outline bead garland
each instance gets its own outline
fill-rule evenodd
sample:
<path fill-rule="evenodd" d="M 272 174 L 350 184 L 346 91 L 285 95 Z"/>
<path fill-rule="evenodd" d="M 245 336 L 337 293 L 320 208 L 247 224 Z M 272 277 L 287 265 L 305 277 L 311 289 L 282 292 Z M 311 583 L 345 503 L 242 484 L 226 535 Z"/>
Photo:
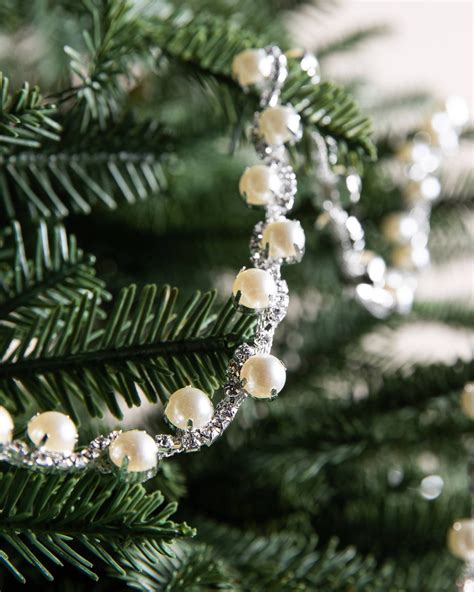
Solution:
<path fill-rule="evenodd" d="M 296 178 L 292 167 L 288 164 L 285 144 L 299 140 L 302 134 L 300 117 L 291 105 L 279 105 L 280 90 L 287 76 L 287 58 L 276 46 L 263 49 L 252 49 L 242 52 L 234 58 L 232 68 L 233 76 L 245 90 L 251 85 L 259 89 L 261 112 L 255 114 L 252 135 L 256 151 L 263 163 L 247 167 L 240 180 L 239 190 L 247 205 L 264 209 L 265 219 L 255 227 L 250 244 L 252 268 L 244 268 L 237 274 L 232 290 L 235 306 L 246 313 L 258 315 L 253 343 L 242 344 L 235 352 L 228 367 L 223 399 L 214 407 L 207 394 L 189 384 L 171 395 L 164 410 L 165 420 L 177 430 L 174 435 L 160 434 L 153 437 L 141 430 L 115 431 L 95 439 L 85 448 L 74 452 L 78 436 L 75 425 L 67 415 L 54 411 L 38 414 L 28 422 L 27 433 L 30 443 L 13 439 L 14 422 L 7 410 L 0 406 L 0 461 L 37 470 L 53 470 L 72 471 L 95 469 L 106 473 L 117 469 L 126 475 L 133 473 L 142 481 L 155 473 L 159 460 L 179 453 L 197 451 L 204 445 L 210 446 L 229 426 L 247 395 L 257 399 L 272 399 L 282 390 L 286 379 L 286 369 L 280 360 L 270 354 L 275 330 L 286 314 L 288 305 L 288 288 L 281 276 L 281 264 L 298 262 L 303 255 L 305 240 L 304 233 L 298 221 L 288 220 L 285 215 L 292 207 L 296 190 Z M 311 62 L 313 71 L 317 65 Z"/>
<path fill-rule="evenodd" d="M 465 562 L 463 573 L 457 584 L 458 589 L 462 592 L 474 592 L 474 451 L 471 444 L 468 451 L 470 456 L 468 465 L 469 487 L 471 498 L 471 517 L 457 520 L 450 528 L 447 534 L 447 544 L 449 549 L 452 554 Z M 474 383 L 470 382 L 465 385 L 460 397 L 460 404 L 461 408 L 470 419 L 474 419 Z"/>
<path fill-rule="evenodd" d="M 321 190 L 324 196 L 323 206 L 324 212 L 318 220 L 320 226 L 329 223 L 338 245 L 341 268 L 346 278 L 355 283 L 355 296 L 370 313 L 379 318 L 385 318 L 393 312 L 408 314 L 412 308 L 417 282 L 416 273 L 427 266 L 430 261 L 428 245 L 432 204 L 439 197 L 441 189 L 439 170 L 443 158 L 457 147 L 462 124 L 447 102 L 447 111 L 434 113 L 425 129 L 401 146 L 397 154 L 397 168 L 394 172 L 397 177 L 402 179 L 402 192 L 406 210 L 388 215 L 382 223 L 382 231 L 391 248 L 390 261 L 388 265 L 382 257 L 366 249 L 364 229 L 356 216 L 347 212 L 348 208 L 360 200 L 361 180 L 356 171 L 349 169 L 343 174 L 336 174 L 332 166 L 338 164 L 335 141 L 326 141 L 317 133 L 313 134 Z"/>

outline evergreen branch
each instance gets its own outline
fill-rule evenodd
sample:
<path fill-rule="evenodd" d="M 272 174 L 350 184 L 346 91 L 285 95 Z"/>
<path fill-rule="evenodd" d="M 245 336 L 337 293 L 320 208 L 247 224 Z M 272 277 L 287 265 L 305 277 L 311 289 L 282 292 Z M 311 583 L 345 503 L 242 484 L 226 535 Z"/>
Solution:
<path fill-rule="evenodd" d="M 235 55 L 247 47 L 258 47 L 262 45 L 258 39 L 219 19 L 206 17 L 194 17 L 183 22 L 183 14 L 165 19 L 159 19 L 143 24 L 143 28 L 149 27 L 149 37 L 168 57 L 181 63 L 187 64 L 196 75 L 205 79 L 211 77 L 232 91 L 234 96 L 241 97 L 241 90 L 231 77 L 231 64 Z M 359 156 L 364 155 L 373 158 L 375 154 L 375 148 L 370 138 L 372 132 L 370 120 L 361 114 L 355 101 L 345 90 L 331 82 L 324 82 L 316 86 L 312 84 L 306 74 L 296 66 L 290 68 L 290 74 L 282 93 L 282 101 L 291 103 L 302 116 L 305 129 L 309 130 L 315 126 L 322 134 L 334 137 L 341 145 L 345 145 Z M 257 105 L 256 95 L 253 95 L 253 108 Z"/>
<path fill-rule="evenodd" d="M 369 396 L 359 403 L 359 410 L 364 414 L 375 409 L 382 410 L 386 413 L 404 406 L 422 407 L 433 398 L 455 390 L 460 391 L 467 382 L 474 380 L 474 361 L 466 361 L 459 359 L 454 364 L 442 364 L 442 363 L 404 367 L 396 371 L 376 372 L 374 366 L 368 365 L 359 372 L 360 376 L 368 380 L 369 388 Z"/>
<path fill-rule="evenodd" d="M 424 320 L 437 321 L 456 326 L 465 329 L 470 328 L 474 328 L 474 309 L 467 304 L 455 302 L 415 301 L 413 310 L 414 316 Z"/>
<path fill-rule="evenodd" d="M 470 125 L 469 125 L 462 130 L 460 138 L 463 140 L 470 141 L 474 141 L 474 128 Z"/>
<path fill-rule="evenodd" d="M 148 558 L 139 562 L 139 569 L 131 567 L 124 578 L 131 587 L 144 591 L 155 590 L 203 592 L 213 589 L 228 589 L 241 592 L 313 592 L 317 590 L 328 592 L 338 592 L 344 588 L 356 592 L 374 592 L 383 589 L 387 592 L 396 590 L 387 585 L 392 571 L 380 569 L 372 558 L 364 558 L 354 553 L 352 549 L 338 550 L 334 540 L 323 550 L 316 549 L 316 539 L 290 531 L 262 536 L 201 520 L 198 530 L 199 536 L 207 545 L 182 543 L 174 545 L 175 557 L 171 558 L 160 556 L 153 562 Z"/>
<path fill-rule="evenodd" d="M 349 548 L 341 550 L 337 549 L 337 541 L 333 540 L 323 549 L 316 547 L 317 540 L 315 536 L 305 536 L 304 532 L 295 532 L 289 529 L 266 536 L 259 536 L 248 530 L 243 532 L 238 529 L 203 521 L 198 523 L 199 539 L 212 546 L 216 556 L 225 559 L 239 574 L 240 589 L 246 592 L 313 592 L 320 589 L 326 592 L 337 592 L 343 589 L 349 589 L 355 592 L 364 592 L 385 590 L 389 592 L 394 589 L 388 587 L 387 574 L 377 566 L 374 559 L 362 557 Z"/>
<path fill-rule="evenodd" d="M 385 169 L 383 161 L 366 166 L 364 170 L 364 189 L 362 193 L 360 205 L 362 217 L 366 221 L 368 233 L 372 230 L 382 221 L 383 217 L 391 213 L 399 211 L 405 207 L 402 194 L 402 184 L 400 185 L 400 179 L 394 178 L 392 173 Z M 457 209 L 462 212 L 460 218 L 466 213 L 461 210 L 462 205 L 466 208 L 472 205 L 474 193 L 474 176 L 470 170 L 455 168 L 448 170 L 443 170 L 441 177 L 441 196 L 433 205 L 433 214 L 432 221 L 435 226 L 439 222 L 441 227 L 450 221 L 457 213 L 451 215 L 451 211 Z M 389 146 L 377 143 L 379 153 L 385 157 L 391 158 L 395 157 L 393 145 Z M 456 238 L 456 230 L 451 229 L 451 239 Z M 432 246 L 436 247 L 436 241 L 431 240 Z M 447 212 L 451 216 L 446 216 Z"/>
<path fill-rule="evenodd" d="M 53 577 L 46 564 L 47 560 L 61 567 L 66 563 L 79 570 L 93 579 L 97 579 L 90 558 L 104 564 L 116 573 L 125 575 L 124 565 L 128 554 L 133 552 L 154 553 L 158 556 L 163 550 L 163 545 L 175 538 L 192 535 L 192 530 L 185 524 L 178 525 L 168 519 L 177 507 L 174 503 L 164 505 L 164 498 L 160 491 L 147 492 L 141 484 L 122 483 L 113 477 L 90 473 L 47 475 L 36 473 L 23 469 L 9 469 L 0 473 L 0 562 L 21 582 L 26 582 L 19 559 L 42 574 L 49 581 Z"/>
<path fill-rule="evenodd" d="M 207 592 L 213 590 L 241 590 L 237 585 L 227 564 L 215 556 L 215 550 L 209 546 L 189 543 L 182 543 L 172 545 L 172 555 L 151 557 L 138 552 L 133 554 L 133 562 L 128 563 L 126 573 L 118 577 L 127 583 L 130 588 L 146 592 L 153 590 L 162 590 L 168 592 Z"/>
<path fill-rule="evenodd" d="M 462 568 L 460 560 L 451 555 L 450 553 L 437 550 L 423 555 L 417 551 L 417 560 L 414 562 L 411 561 L 406 563 L 398 562 L 397 572 L 394 576 L 393 583 L 396 589 L 408 592 L 445 592 L 451 588 L 453 583 L 462 572 Z"/>
<path fill-rule="evenodd" d="M 124 83 L 119 78 L 128 75 L 132 62 L 138 55 L 142 56 L 147 53 L 147 47 L 143 40 L 142 30 L 129 0 L 82 0 L 82 5 L 89 14 L 92 30 L 83 32 L 87 54 L 83 55 L 71 47 L 65 47 L 65 51 L 71 59 L 70 66 L 72 72 L 79 81 L 79 85 L 64 91 L 60 97 L 61 101 L 75 97 L 75 106 L 71 113 L 72 120 L 77 119 L 79 132 L 84 133 L 91 124 L 97 124 L 101 129 L 105 129 L 109 121 L 117 118 L 126 95 Z"/>
<path fill-rule="evenodd" d="M 75 418 L 77 414 L 75 404 L 82 403 L 92 416 L 101 416 L 104 404 L 115 417 L 123 417 L 117 397 L 122 394 L 128 406 L 141 405 L 139 388 L 150 402 L 166 401 L 169 393 L 188 384 L 193 384 L 210 394 L 223 383 L 228 360 L 237 346 L 248 336 L 253 320 L 236 312 L 231 300 L 216 315 L 212 310 L 215 292 L 196 293 L 177 311 L 177 290 L 166 286 L 159 293 L 155 285 L 146 286 L 138 296 L 133 285 L 122 290 L 105 322 L 98 322 L 99 294 L 83 294 L 80 304 L 54 308 L 46 318 L 39 318 L 27 333 L 14 344 L 6 340 L 0 346 L 0 396 L 8 405 L 23 409 L 28 401 L 34 400 L 41 409 L 63 407 Z"/>
<path fill-rule="evenodd" d="M 5 0 L 0 6 L 0 29 L 7 29 L 7 30 L 11 28 L 12 23 L 17 23 L 18 16 L 15 8 L 17 4 L 16 0 Z"/>
<path fill-rule="evenodd" d="M 55 106 L 45 104 L 37 87 L 32 88 L 26 81 L 20 90 L 11 96 L 9 89 L 9 80 L 0 70 L 0 154 L 9 152 L 13 148 L 17 146 L 32 148 L 39 148 L 44 140 L 58 141 L 61 127 L 52 117 L 56 111 Z"/>
<path fill-rule="evenodd" d="M 272 498 L 293 508 L 314 513 L 319 511 L 321 502 L 327 501 L 337 490 L 337 486 L 327 482 L 328 469 L 352 463 L 389 447 L 400 449 L 405 445 L 411 449 L 419 443 L 426 448 L 429 441 L 453 441 L 455 435 L 473 430 L 459 408 L 459 393 L 465 384 L 474 379 L 474 363 L 459 363 L 454 366 L 441 365 L 419 366 L 409 376 L 405 371 L 383 373 L 357 371 L 356 376 L 347 376 L 349 390 L 356 380 L 366 379 L 369 384 L 368 397 L 356 402 L 344 394 L 341 375 L 337 387 L 338 400 L 299 385 L 297 396 L 277 400 L 272 406 L 270 415 L 254 429 L 247 431 L 245 448 L 239 454 L 239 465 L 235 472 L 238 476 L 240 496 L 252 495 L 251 490 L 266 491 L 262 499 Z M 234 449 L 220 449 L 220 459 L 226 454 L 235 455 Z M 237 484 L 230 480 L 227 485 L 231 491 Z M 212 455 L 205 458 L 212 468 Z M 429 409 L 422 419 L 420 415 L 428 405 Z M 258 514 L 259 505 L 256 501 L 254 511 Z M 260 444 L 265 433 L 265 445 Z"/>
<path fill-rule="evenodd" d="M 49 148 L 39 153 L 28 151 L 12 157 L 0 158 L 0 203 L 11 218 L 23 203 L 32 218 L 45 217 L 63 218 L 72 213 L 88 214 L 96 205 L 115 210 L 120 203 L 133 204 L 165 190 L 167 183 L 164 167 L 164 159 L 169 147 L 168 137 L 160 128 L 148 121 L 137 123 L 126 117 L 120 124 L 109 128 L 107 133 L 90 130 L 87 136 L 77 136 L 69 131 L 59 146 L 53 150 Z"/>
<path fill-rule="evenodd" d="M 330 362 L 336 366 L 346 357 L 346 348 L 357 341 L 361 336 L 378 325 L 380 321 L 368 313 L 366 309 L 352 299 L 349 294 L 341 293 L 343 287 L 337 277 L 329 274 L 324 278 L 324 273 L 331 270 L 331 263 L 320 258 L 318 262 L 318 271 L 314 273 L 314 283 L 322 291 L 327 287 L 332 293 L 324 294 L 317 312 L 316 320 L 307 326 L 301 324 L 299 328 L 305 339 L 306 348 L 302 362 L 302 366 L 298 375 L 302 383 L 314 372 L 316 362 L 325 366 Z M 309 291 L 308 300 L 313 292 Z M 310 265 L 309 259 L 306 264 Z"/>
<path fill-rule="evenodd" d="M 11 226 L 13 242 L 12 256 L 4 266 L 4 279 L 0 289 L 0 324 L 10 327 L 20 326 L 24 329 L 35 323 L 40 315 L 44 316 L 52 308 L 60 304 L 79 303 L 84 294 L 96 291 L 103 300 L 108 298 L 104 283 L 95 276 L 94 257 L 83 253 L 77 246 L 75 236 L 66 234 L 64 226 L 57 225 L 49 233 L 45 222 L 41 221 L 36 230 L 36 238 L 34 248 L 34 257 L 27 257 L 21 226 L 15 220 Z M 9 251 L 9 245 L 7 241 L 2 250 Z"/>
<path fill-rule="evenodd" d="M 428 107 L 433 107 L 433 98 L 430 93 L 414 90 L 411 92 L 405 92 L 388 96 L 379 97 L 374 103 L 371 108 L 371 112 L 377 121 L 389 125 L 391 129 L 397 129 L 393 125 L 393 120 L 395 117 L 399 118 L 401 114 L 412 114 L 414 110 L 420 111 L 420 118 L 423 111 L 428 111 Z"/>
<path fill-rule="evenodd" d="M 441 200 L 435 206 L 439 204 L 442 206 L 454 204 L 468 204 L 472 205 L 474 198 L 474 172 L 470 169 L 464 169 L 460 170 L 451 168 L 442 172 L 441 182 L 442 188 Z"/>
<path fill-rule="evenodd" d="M 272 11 L 273 16 L 276 12 L 281 11 L 283 12 L 296 10 L 300 9 L 305 6 L 310 6 L 319 10 L 323 11 L 339 0 L 266 0 L 267 3 Z"/>
<path fill-rule="evenodd" d="M 381 24 L 364 27 L 360 29 L 354 30 L 344 34 L 341 38 L 331 41 L 321 46 L 316 49 L 316 55 L 322 60 L 335 54 L 347 52 L 355 50 L 367 41 L 377 37 L 384 36 L 388 34 L 391 30 L 385 25 L 379 25 Z"/>
<path fill-rule="evenodd" d="M 445 203 L 446 207 L 439 206 L 432 214 L 431 219 L 432 231 L 430 237 L 430 251 L 432 260 L 439 263 L 451 260 L 455 256 L 459 257 L 463 255 L 468 257 L 473 253 L 474 242 L 470 227 L 471 211 L 467 206 L 463 205 L 456 207 Z"/>
<path fill-rule="evenodd" d="M 345 475 L 353 478 L 348 480 L 349 486 L 362 481 L 364 486 L 360 492 L 353 491 L 345 508 L 326 528 L 336 528 L 343 538 L 349 537 L 359 548 L 367 547 L 370 539 L 372 549 L 378 554 L 383 554 L 384 549 L 390 549 L 392 540 L 405 540 L 405 551 L 411 556 L 435 550 L 441 557 L 446 551 L 446 533 L 448 529 L 457 518 L 469 512 L 468 495 L 463 491 L 449 491 L 449 482 L 447 478 L 443 496 L 430 502 L 420 494 L 419 486 L 423 475 L 419 474 L 410 487 L 410 475 L 402 471 L 402 483 L 397 487 L 381 480 L 388 472 L 380 457 L 376 462 L 381 469 L 376 476 L 373 471 L 366 471 L 357 479 L 354 470 Z M 374 478 L 379 485 L 373 489 L 368 486 L 370 477 Z M 347 523 L 351 523 L 351 534 L 347 530 Z"/>

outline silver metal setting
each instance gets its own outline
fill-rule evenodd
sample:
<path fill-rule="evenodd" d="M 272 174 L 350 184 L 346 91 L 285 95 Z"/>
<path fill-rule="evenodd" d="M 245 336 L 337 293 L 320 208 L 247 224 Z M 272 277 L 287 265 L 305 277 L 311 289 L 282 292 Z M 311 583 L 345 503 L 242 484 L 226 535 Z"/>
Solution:
<path fill-rule="evenodd" d="M 202 446 L 210 446 L 230 425 L 247 396 L 240 379 L 240 369 L 247 359 L 254 354 L 270 353 L 276 328 L 286 315 L 289 300 L 287 283 L 281 278 L 281 264 L 288 261 L 268 258 L 257 242 L 261 231 L 268 222 L 283 218 L 293 205 L 297 186 L 295 173 L 289 164 L 285 146 L 270 146 L 265 143 L 258 132 L 258 114 L 256 114 L 252 137 L 256 151 L 265 164 L 275 168 L 281 182 L 281 188 L 271 204 L 265 207 L 265 220 L 254 229 L 251 242 L 251 261 L 255 267 L 264 269 L 271 273 L 277 285 L 277 292 L 266 309 L 257 312 L 257 325 L 253 342 L 242 345 L 236 350 L 228 366 L 223 398 L 215 407 L 213 418 L 205 427 L 199 429 L 177 430 L 175 434 L 158 434 L 154 438 L 158 446 L 157 461 L 182 453 L 198 451 Z M 0 460 L 14 465 L 42 471 L 66 471 L 97 470 L 101 472 L 116 472 L 132 479 L 144 480 L 152 476 L 156 471 L 126 475 L 126 466 L 118 470 L 109 460 L 108 449 L 111 443 L 121 432 L 114 431 L 105 436 L 99 436 L 86 447 L 68 455 L 48 452 L 19 440 L 0 446 Z M 269 78 L 260 86 L 261 96 L 260 104 L 262 109 L 278 104 L 281 89 L 288 75 L 287 58 L 277 47 L 270 47 L 265 50 L 273 59 L 273 67 Z M 298 256 L 294 262 L 302 258 Z"/>
<path fill-rule="evenodd" d="M 412 309 L 417 283 L 417 273 L 430 264 L 428 245 L 430 232 L 430 220 L 432 205 L 440 194 L 439 168 L 446 153 L 456 147 L 462 126 L 449 119 L 449 107 L 446 112 L 433 114 L 429 126 L 429 133 L 421 132 L 401 148 L 398 160 L 401 165 L 394 177 L 402 179 L 401 188 L 407 206 L 405 210 L 394 213 L 399 224 L 399 237 L 391 240 L 393 249 L 405 249 L 400 262 L 394 257 L 392 266 L 388 265 L 382 257 L 366 249 L 365 233 L 362 225 L 355 215 L 348 213 L 346 209 L 360 200 L 361 180 L 356 172 L 338 165 L 336 142 L 330 138 L 324 138 L 316 132 L 312 133 L 315 150 L 315 159 L 318 176 L 318 191 L 324 213 L 320 217 L 322 224 L 328 224 L 338 246 L 340 267 L 344 275 L 353 285 L 354 296 L 371 314 L 379 318 L 385 318 L 393 313 L 408 314 Z"/>

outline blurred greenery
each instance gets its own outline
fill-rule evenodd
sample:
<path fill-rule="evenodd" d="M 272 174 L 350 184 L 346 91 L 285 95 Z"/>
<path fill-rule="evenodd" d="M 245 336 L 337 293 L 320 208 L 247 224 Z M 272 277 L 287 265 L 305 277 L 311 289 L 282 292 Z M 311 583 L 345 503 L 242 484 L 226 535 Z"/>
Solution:
<path fill-rule="evenodd" d="M 29 588 L 66 592 L 136 589 L 145 591 L 338 592 L 445 592 L 452 588 L 462 565 L 445 548 L 446 531 L 455 519 L 469 514 L 466 445 L 474 429 L 458 405 L 459 394 L 466 382 L 474 380 L 474 366 L 470 354 L 426 361 L 396 357 L 396 332 L 436 322 L 464 337 L 474 326 L 470 303 L 417 300 L 411 315 L 379 321 L 358 305 L 340 272 L 330 230 L 315 227 L 320 211 L 314 167 L 303 144 L 291 152 L 300 185 L 292 217 L 302 220 L 308 243 L 302 264 L 284 269 L 291 296 L 289 315 L 276 335 L 275 351 L 288 366 L 288 383 L 280 398 L 270 404 L 248 401 L 225 436 L 209 449 L 164 463 L 156 477 L 139 491 L 161 491 L 167 500 L 179 501 L 173 528 L 187 539 L 164 545 L 159 532 L 151 533 L 149 548 L 134 544 L 135 523 L 124 519 L 131 536 L 114 544 L 113 557 L 124 569 L 119 574 L 110 559 L 98 562 L 81 548 L 100 580 L 94 584 L 68 566 L 47 565 L 56 580 L 44 581 L 30 552 L 35 528 L 48 518 L 31 503 L 10 525 L 4 516 L 23 490 L 0 490 L 0 588 L 9 591 L 21 587 L 5 567 L 4 542 L 14 566 L 26 575 Z M 115 0 L 5 1 L 0 3 L 1 69 L 11 80 L 0 109 L 0 134 L 21 140 L 13 144 L 0 141 L 0 350 L 5 354 L 13 340 L 28 341 L 25 332 L 38 317 L 40 337 L 55 305 L 77 311 L 83 290 L 93 282 L 101 294 L 97 330 L 115 315 L 107 291 L 116 303 L 120 291 L 131 284 L 177 285 L 184 304 L 197 291 L 217 290 L 216 309 L 208 310 L 198 336 L 207 339 L 213 313 L 226 305 L 233 275 L 248 262 L 248 240 L 260 213 L 246 208 L 237 191 L 242 168 L 256 160 L 247 136 L 257 97 L 241 92 L 229 74 L 232 56 L 245 46 L 278 43 L 285 48 L 294 46 L 285 28 L 286 11 L 299 10 L 304 2 L 277 0 L 196 0 L 160 2 Z M 381 227 L 384 217 L 403 208 L 402 183 L 389 172 L 401 145 L 423 125 L 435 102 L 427 93 L 409 93 L 364 104 L 363 84 L 332 85 L 323 67 L 323 85 L 313 90 L 294 70 L 285 92 L 286 101 L 300 99 L 305 126 L 337 140 L 340 157 L 363 171 L 363 198 L 352 210 L 364 223 L 369 247 L 385 255 L 389 249 Z M 472 235 L 468 227 L 474 197 L 472 172 L 454 162 L 442 172 L 442 196 L 433 208 L 430 247 L 434 265 L 472 254 Z M 70 396 L 85 389 L 80 377 L 64 376 L 62 385 L 57 377 L 28 382 L 24 417 L 53 403 L 69 411 Z M 90 400 L 77 409 L 83 441 L 96 433 L 93 419 L 119 391 L 137 404 L 136 393 L 129 393 L 124 368 L 121 381 L 106 373 Z M 352 31 L 319 48 L 324 59 L 342 51 L 348 58 L 365 39 L 386 32 L 379 27 Z M 76 511 L 82 527 L 106 533 L 92 492 L 89 508 Z M 67 231 L 74 257 L 58 256 L 55 269 L 46 262 L 54 237 Z M 155 433 L 163 428 L 159 405 L 127 420 Z M 223 369 L 234 342 L 206 368 L 213 389 L 223 383 Z M 1 379 L 7 360 L 0 361 L 0 401 L 13 411 L 19 386 Z M 131 491 L 119 480 L 106 494 L 112 517 Z M 18 108 L 16 92 L 27 79 L 34 98 L 27 113 Z M 28 477 L 46 498 L 58 485 L 52 476 Z M 439 474 L 443 483 L 440 494 L 431 498 L 423 489 L 423 478 Z M 173 378 L 183 380 L 184 352 L 165 363 Z M 11 529 L 25 530 L 24 544 L 11 545 Z M 319 112 L 325 108 L 341 114 L 327 125 Z M 14 469 L 1 465 L 0 478 L 10 484 Z M 398 124 L 415 112 L 420 116 L 416 126 Z M 239 325 L 238 337 L 247 336 L 252 326 Z M 333 2 L 317 2 L 320 10 L 335 9 Z M 100 428 L 117 424 L 106 415 Z M 201 378 L 205 380 L 206 362 L 201 360 Z M 472 135 L 466 134 L 462 145 L 472 144 Z M 185 522 L 198 531 L 192 539 Z M 10 304 L 21 295 L 22 308 Z M 155 401 L 157 386 L 147 394 Z"/>

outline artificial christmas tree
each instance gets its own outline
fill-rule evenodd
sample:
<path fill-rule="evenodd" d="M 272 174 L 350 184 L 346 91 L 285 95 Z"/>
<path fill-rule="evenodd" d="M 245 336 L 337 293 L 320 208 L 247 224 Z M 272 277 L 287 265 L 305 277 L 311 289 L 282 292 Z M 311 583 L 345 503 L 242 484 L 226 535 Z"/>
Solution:
<path fill-rule="evenodd" d="M 284 26 L 286 11 L 296 9 L 298 2 L 218 2 L 154 3 L 106 0 L 1 2 L 0 28 L 20 49 L 2 57 L 0 85 L 0 352 L 0 527 L 1 590 L 34 587 L 61 591 L 89 589 L 291 591 L 444 591 L 452 588 L 461 566 L 446 550 L 446 534 L 453 521 L 469 514 L 466 462 L 459 437 L 473 431 L 459 404 L 459 393 L 474 374 L 470 355 L 448 362 L 391 362 L 387 345 L 400 327 L 426 320 L 471 327 L 472 311 L 463 305 L 415 300 L 414 306 L 374 308 L 361 298 L 339 252 L 345 243 L 330 221 L 333 204 L 365 228 L 362 285 L 373 279 L 371 250 L 402 264 L 413 254 L 400 251 L 400 210 L 411 214 L 424 179 L 407 178 L 407 151 L 432 113 L 430 101 L 421 101 L 419 126 L 377 135 L 348 90 L 320 77 L 316 59 L 293 48 Z M 230 300 L 235 273 L 248 261 L 248 235 L 283 180 L 293 200 L 294 179 L 290 170 L 258 164 L 248 140 L 274 145 L 298 138 L 300 120 L 304 138 L 289 148 L 298 183 L 291 228 L 278 219 L 258 229 L 251 245 L 252 264 L 261 256 L 302 261 L 282 269 L 291 291 L 288 315 L 275 337 L 274 351 L 262 361 L 247 357 L 240 377 L 251 393 L 223 437 L 194 454 L 163 460 L 152 478 L 142 480 L 156 454 L 143 434 L 171 433 L 163 418 L 184 429 L 190 416 L 205 427 L 221 397 L 228 365 L 241 347 L 253 342 L 260 327 L 246 308 L 264 309 L 276 293 L 268 281 L 239 274 Z M 435 262 L 471 247 L 463 223 L 472 201 L 472 175 L 436 167 L 441 192 L 423 220 L 423 233 L 427 238 L 431 213 L 430 253 Z M 79 429 L 79 450 L 93 441 L 92 462 L 108 449 L 113 466 L 98 462 L 96 471 L 64 470 L 76 441 L 72 432 L 56 441 L 59 457 L 48 454 L 49 420 L 64 429 L 66 413 Z M 281 84 L 280 107 L 261 112 L 256 136 L 253 121 L 263 84 L 272 71 L 267 61 L 276 42 L 287 52 L 288 76 Z M 6 451 L 12 437 L 29 442 L 41 448 L 31 456 Z M 364 38 L 360 32 L 323 49 L 326 56 Z M 394 116 L 389 100 L 373 108 L 374 115 Z M 95 438 L 121 428 L 127 440 Z M 286 382 L 279 357 L 287 367 L 287 382 L 277 401 L 267 402 Z M 53 411 L 63 415 L 48 417 L 33 414 Z M 390 287 L 393 302 L 399 302 L 396 288 Z M 424 143 L 434 150 L 434 133 Z M 23 53 L 22 37 L 31 43 Z M 321 166 L 331 169 L 325 180 Z"/>

